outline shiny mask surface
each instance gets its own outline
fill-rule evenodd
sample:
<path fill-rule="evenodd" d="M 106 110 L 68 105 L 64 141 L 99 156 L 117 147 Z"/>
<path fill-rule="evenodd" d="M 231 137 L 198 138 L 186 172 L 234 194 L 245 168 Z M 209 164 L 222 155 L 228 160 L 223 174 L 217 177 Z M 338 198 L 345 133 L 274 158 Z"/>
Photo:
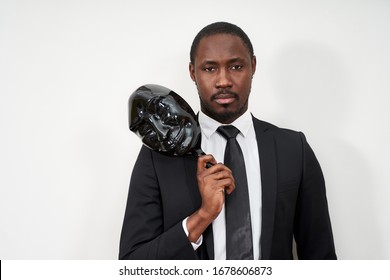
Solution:
<path fill-rule="evenodd" d="M 129 129 L 140 137 L 144 145 L 153 150 L 172 156 L 179 156 L 192 153 L 198 148 L 198 144 L 200 137 L 200 129 L 196 120 L 196 117 L 193 111 L 186 101 L 175 92 L 165 87 L 158 85 L 149 84 L 140 87 L 129 97 Z"/>

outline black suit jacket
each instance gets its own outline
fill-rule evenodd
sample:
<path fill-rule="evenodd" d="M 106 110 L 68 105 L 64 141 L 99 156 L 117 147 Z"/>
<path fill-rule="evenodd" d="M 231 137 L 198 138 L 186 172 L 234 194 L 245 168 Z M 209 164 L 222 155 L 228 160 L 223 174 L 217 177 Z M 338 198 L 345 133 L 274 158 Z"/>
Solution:
<path fill-rule="evenodd" d="M 293 237 L 296 241 L 298 259 L 336 259 L 333 238 L 326 197 L 324 180 L 320 166 L 313 152 L 302 133 L 280 128 L 268 123 L 253 118 L 258 145 L 261 170 L 262 196 L 261 259 L 293 259 L 292 249 Z M 129 193 L 121 237 L 119 259 L 214 259 L 212 225 L 205 231 L 203 243 L 195 252 L 182 227 L 182 220 L 194 212 L 201 206 L 201 199 L 198 189 L 196 176 L 197 166 L 197 158 L 192 155 L 180 157 L 170 157 L 150 150 L 143 145 L 134 167 L 131 179 Z"/>

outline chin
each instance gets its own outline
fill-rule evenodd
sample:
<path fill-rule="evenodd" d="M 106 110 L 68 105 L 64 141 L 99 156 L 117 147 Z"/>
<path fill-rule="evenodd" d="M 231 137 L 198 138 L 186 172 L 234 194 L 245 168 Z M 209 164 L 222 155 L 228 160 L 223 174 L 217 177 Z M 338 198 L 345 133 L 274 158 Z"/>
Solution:
<path fill-rule="evenodd" d="M 180 155 L 184 155 L 190 152 L 193 147 L 194 149 L 193 138 L 194 137 L 190 136 L 185 139 L 178 145 L 177 146 L 175 150 L 175 154 Z"/>
<path fill-rule="evenodd" d="M 231 123 L 241 115 L 236 112 L 226 111 L 218 113 L 211 117 L 221 123 Z"/>
<path fill-rule="evenodd" d="M 235 120 L 239 115 L 240 117 L 240 110 L 235 110 L 227 105 L 223 106 L 218 106 L 218 108 L 212 108 L 209 106 L 204 106 L 204 104 L 201 108 L 204 113 L 208 116 L 217 121 L 221 123 L 229 123 L 231 119 Z"/>

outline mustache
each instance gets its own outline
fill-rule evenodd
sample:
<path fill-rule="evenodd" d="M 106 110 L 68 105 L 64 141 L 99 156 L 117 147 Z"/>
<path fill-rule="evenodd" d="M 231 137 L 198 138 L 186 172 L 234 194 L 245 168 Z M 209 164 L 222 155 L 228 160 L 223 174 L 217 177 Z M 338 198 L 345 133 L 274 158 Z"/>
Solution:
<path fill-rule="evenodd" d="M 220 90 L 212 95 L 211 98 L 211 100 L 214 100 L 223 97 L 223 98 L 227 98 L 231 97 L 234 98 L 239 99 L 239 95 L 236 92 L 224 89 L 225 90 Z"/>

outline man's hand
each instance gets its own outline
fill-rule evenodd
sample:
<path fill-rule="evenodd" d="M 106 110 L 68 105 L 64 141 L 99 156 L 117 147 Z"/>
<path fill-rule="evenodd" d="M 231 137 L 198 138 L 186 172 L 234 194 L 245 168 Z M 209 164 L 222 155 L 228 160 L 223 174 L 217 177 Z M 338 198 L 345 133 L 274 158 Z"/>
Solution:
<path fill-rule="evenodd" d="M 202 204 L 200 210 L 204 216 L 206 218 L 212 221 L 217 217 L 222 209 L 224 203 L 225 197 L 224 192 L 226 191 L 229 195 L 234 189 L 234 179 L 231 172 L 229 168 L 220 163 L 218 165 L 212 155 L 206 155 L 198 158 L 198 162 L 197 169 L 197 175 L 198 185 L 202 200 Z M 206 168 L 207 161 L 214 164 L 211 168 Z"/>
<path fill-rule="evenodd" d="M 219 214 L 222 209 L 225 199 L 225 191 L 228 195 L 235 189 L 234 179 L 231 170 L 221 163 L 217 164 L 217 163 L 212 155 L 205 155 L 198 158 L 197 169 L 197 177 L 198 185 L 202 201 L 201 207 L 187 219 L 187 227 L 189 234 L 189 238 L 191 242 L 196 242 L 208 226 Z M 213 166 L 209 168 L 206 167 L 207 162 L 212 162 Z"/>

